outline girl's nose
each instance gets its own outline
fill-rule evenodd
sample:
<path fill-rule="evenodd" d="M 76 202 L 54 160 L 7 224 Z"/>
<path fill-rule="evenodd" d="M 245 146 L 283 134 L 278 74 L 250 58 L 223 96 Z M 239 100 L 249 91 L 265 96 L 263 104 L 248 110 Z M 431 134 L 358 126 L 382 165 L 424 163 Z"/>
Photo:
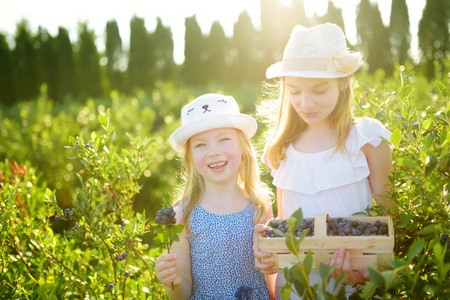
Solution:
<path fill-rule="evenodd" d="M 213 146 L 212 144 L 209 150 L 209 156 L 211 156 L 211 157 L 220 155 L 222 153 L 221 148 L 217 145 L 213 144 Z"/>
<path fill-rule="evenodd" d="M 314 100 L 312 96 L 305 94 L 304 94 L 300 96 L 300 108 L 303 110 L 307 110 L 313 107 L 314 107 Z"/>

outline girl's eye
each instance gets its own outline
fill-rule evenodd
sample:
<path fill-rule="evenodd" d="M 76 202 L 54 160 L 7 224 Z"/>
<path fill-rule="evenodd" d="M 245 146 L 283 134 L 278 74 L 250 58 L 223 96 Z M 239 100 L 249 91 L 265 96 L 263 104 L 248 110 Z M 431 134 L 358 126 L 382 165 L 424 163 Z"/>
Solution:
<path fill-rule="evenodd" d="M 301 92 L 298 90 L 291 90 L 288 92 L 292 95 L 299 95 Z"/>
<path fill-rule="evenodd" d="M 207 144 L 201 143 L 197 144 L 196 144 L 194 148 L 198 148 L 203 147 Z"/>
<path fill-rule="evenodd" d="M 227 141 L 231 139 L 229 138 L 224 138 L 220 139 L 220 142 Z"/>
<path fill-rule="evenodd" d="M 321 90 L 315 91 L 315 93 L 321 95 L 319 94 L 324 94 L 327 90 L 328 89 L 325 89 Z"/>

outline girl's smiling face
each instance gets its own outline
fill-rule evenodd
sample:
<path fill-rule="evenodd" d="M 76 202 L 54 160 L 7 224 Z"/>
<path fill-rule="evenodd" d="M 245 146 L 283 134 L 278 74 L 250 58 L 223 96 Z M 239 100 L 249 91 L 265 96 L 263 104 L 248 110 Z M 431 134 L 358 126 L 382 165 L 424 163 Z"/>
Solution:
<path fill-rule="evenodd" d="M 212 183 L 217 184 L 236 183 L 242 158 L 242 152 L 238 137 L 237 130 L 233 128 L 221 128 L 200 133 L 194 136 L 189 139 L 189 147 L 195 167 L 205 180 L 205 184 Z"/>
<path fill-rule="evenodd" d="M 328 124 L 330 114 L 332 113 L 337 104 L 342 86 L 342 81 L 335 79 L 302 78 L 298 77 L 286 77 L 285 80 L 287 94 L 291 104 L 300 116 L 309 126 L 326 125 Z"/>

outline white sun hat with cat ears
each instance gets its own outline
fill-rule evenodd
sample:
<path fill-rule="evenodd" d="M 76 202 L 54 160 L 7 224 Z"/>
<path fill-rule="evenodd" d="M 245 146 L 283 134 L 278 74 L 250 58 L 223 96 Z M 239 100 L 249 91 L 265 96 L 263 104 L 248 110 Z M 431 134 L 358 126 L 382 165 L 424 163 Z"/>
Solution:
<path fill-rule="evenodd" d="M 226 96 L 218 94 L 205 94 L 195 99 L 183 107 L 181 111 L 181 117 L 182 125 L 172 133 L 169 139 L 169 143 L 172 148 L 179 153 L 183 153 L 188 139 L 197 134 L 210 130 L 222 128 L 235 128 L 240 130 L 246 134 L 248 138 L 252 138 L 257 129 L 257 123 L 255 119 L 248 115 L 240 113 L 238 104 L 232 96 Z"/>
<path fill-rule="evenodd" d="M 294 77 L 317 78 L 336 78 L 345 77 L 355 72 L 363 64 L 360 53 L 351 51 L 347 47 L 345 36 L 342 30 L 338 25 L 331 23 L 325 23 L 309 28 L 300 25 L 296 25 L 293 30 L 284 51 L 282 61 L 276 63 L 267 68 L 266 75 L 267 79 L 289 76 Z"/>

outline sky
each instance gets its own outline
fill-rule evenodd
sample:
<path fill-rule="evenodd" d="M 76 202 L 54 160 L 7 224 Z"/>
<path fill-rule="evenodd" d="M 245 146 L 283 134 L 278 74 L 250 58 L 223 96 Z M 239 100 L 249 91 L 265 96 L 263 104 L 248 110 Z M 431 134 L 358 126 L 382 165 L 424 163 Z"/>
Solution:
<path fill-rule="evenodd" d="M 57 34 L 59 26 L 65 27 L 69 32 L 72 43 L 77 40 L 77 30 L 79 22 L 87 22 L 88 28 L 96 32 L 98 49 L 102 52 L 104 45 L 106 22 L 116 19 L 124 46 L 128 46 L 129 38 L 129 23 L 132 17 L 136 16 L 144 19 L 147 30 L 153 32 L 156 26 L 156 18 L 160 17 L 164 25 L 171 28 L 174 41 L 174 58 L 176 63 L 181 64 L 184 60 L 184 26 L 185 18 L 195 15 L 203 33 L 208 35 L 213 21 L 219 21 L 227 36 L 231 37 L 233 33 L 233 26 L 244 9 L 248 12 L 256 29 L 260 29 L 260 0 L 113 0 L 0 0 L 0 32 L 7 35 L 10 41 L 15 33 L 17 24 L 23 19 L 28 20 L 31 29 L 34 34 L 39 26 L 46 28 L 52 36 Z M 332 0 L 337 7 L 342 9 L 347 37 L 350 43 L 356 44 L 356 10 L 360 0 Z M 417 37 L 418 25 L 426 0 L 406 0 L 408 6 L 412 39 L 411 54 L 417 59 L 418 48 Z M 322 15 L 326 13 L 328 0 L 304 0 L 305 9 L 307 16 Z M 378 3 L 384 24 L 389 25 L 391 0 L 370 0 L 374 3 Z M 291 0 L 280 0 L 288 6 Z"/>

